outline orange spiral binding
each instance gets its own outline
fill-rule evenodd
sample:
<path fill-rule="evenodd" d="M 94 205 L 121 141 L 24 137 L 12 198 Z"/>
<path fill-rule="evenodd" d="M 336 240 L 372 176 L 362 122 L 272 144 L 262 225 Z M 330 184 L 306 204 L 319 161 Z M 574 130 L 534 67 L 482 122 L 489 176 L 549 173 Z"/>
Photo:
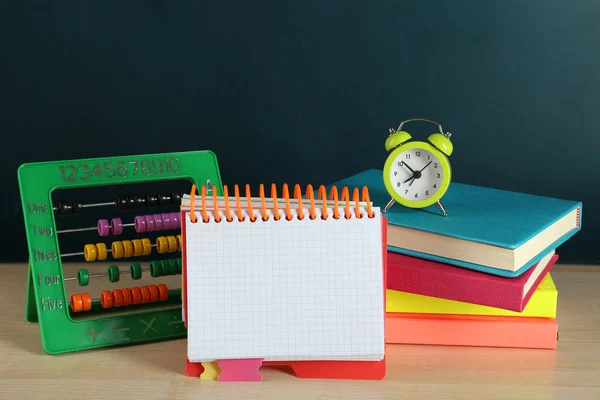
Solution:
<path fill-rule="evenodd" d="M 238 185 L 234 185 L 235 211 L 232 210 L 234 204 L 230 204 L 229 189 L 225 184 L 223 188 L 223 197 L 219 197 L 213 187 L 212 210 L 209 210 L 205 185 L 201 189 L 201 209 L 202 221 L 206 223 L 210 221 L 209 212 L 214 212 L 214 221 L 218 223 L 222 221 L 220 210 L 224 206 L 225 220 L 232 223 L 234 214 L 237 214 L 237 220 L 241 222 L 245 220 L 244 212 L 246 212 L 251 222 L 256 222 L 258 216 L 255 212 L 255 208 L 260 207 L 256 210 L 260 215 L 262 221 L 267 221 L 271 218 L 277 221 L 281 219 L 280 210 L 284 212 L 286 221 L 293 220 L 292 206 L 291 200 L 297 200 L 297 219 L 304 220 L 304 206 L 308 201 L 308 218 L 314 220 L 317 216 L 317 208 L 321 208 L 321 219 L 326 220 L 331 216 L 328 207 L 333 206 L 333 218 L 337 220 L 342 214 L 339 209 L 342 202 L 344 219 L 350 219 L 353 215 L 358 219 L 364 218 L 365 214 L 361 211 L 362 203 L 366 203 L 366 215 L 370 219 L 376 217 L 370 199 L 368 188 L 364 185 L 361 190 L 354 187 L 351 198 L 348 187 L 343 187 L 339 196 L 337 187 L 331 187 L 329 197 L 325 185 L 320 185 L 317 192 L 317 197 L 315 201 L 315 192 L 311 184 L 307 184 L 305 197 L 303 197 L 300 185 L 294 185 L 293 197 L 291 197 L 288 184 L 283 184 L 282 191 L 282 197 L 278 197 L 276 184 L 272 184 L 270 196 L 273 202 L 272 206 L 268 206 L 264 184 L 259 184 L 259 196 L 254 198 L 251 195 L 250 185 L 248 183 L 245 187 L 247 205 L 244 206 Z M 195 199 L 196 186 L 192 185 L 190 197 L 191 203 L 190 209 L 191 215 L 190 220 L 195 223 L 198 219 L 195 215 Z M 280 206 L 281 199 L 285 200 L 285 206 Z M 260 206 L 256 205 L 260 200 Z"/>
<path fill-rule="evenodd" d="M 262 184 L 260 184 L 259 189 L 259 195 L 261 199 L 261 212 L 263 216 L 262 218 L 264 222 L 268 220 L 268 215 L 266 206 L 265 202 L 264 185 Z"/>
<path fill-rule="evenodd" d="M 212 191 L 213 193 L 214 208 L 215 218 L 216 222 L 220 222 L 221 220 L 218 207 L 218 199 L 216 187 L 215 189 L 214 186 Z"/>
<path fill-rule="evenodd" d="M 313 186 L 309 184 L 307 187 L 306 193 L 308 198 L 309 198 L 310 203 L 309 214 L 309 218 L 313 221 L 316 217 L 315 209 L 314 192 L 312 187 Z"/>
<path fill-rule="evenodd" d="M 234 189 L 236 200 L 237 209 L 238 217 L 238 221 L 242 222 L 245 221 L 245 217 L 243 215 L 240 203 L 240 198 L 238 185 L 235 185 Z"/>
<path fill-rule="evenodd" d="M 276 185 L 273 183 L 271 186 L 271 196 L 273 200 L 274 206 L 274 219 L 278 221 L 280 218 L 278 206 L 278 200 L 277 196 Z"/>
<path fill-rule="evenodd" d="M 346 201 L 345 208 L 345 218 L 348 219 L 351 217 L 350 207 L 350 203 L 349 192 L 347 187 L 342 188 L 341 199 L 342 202 Z"/>
<path fill-rule="evenodd" d="M 326 220 L 328 216 L 327 211 L 327 197 L 326 190 L 324 185 L 319 186 L 318 195 L 318 199 L 323 201 L 322 214 L 322 219 Z"/>
<path fill-rule="evenodd" d="M 204 223 L 209 221 L 208 216 L 208 214 L 206 210 L 206 186 L 204 186 L 203 185 L 201 194 L 202 198 L 202 213 Z"/>
<path fill-rule="evenodd" d="M 248 209 L 250 217 L 251 222 L 255 222 L 256 220 L 256 218 L 253 212 L 251 195 L 250 190 L 250 186 L 248 183 L 246 186 L 246 195 L 248 202 Z"/>
<path fill-rule="evenodd" d="M 190 196 L 190 218 L 192 223 L 196 223 L 196 218 L 194 210 L 195 201 L 196 185 L 197 184 L 192 184 Z"/>
<path fill-rule="evenodd" d="M 224 193 L 223 195 L 225 199 L 225 208 L 226 218 L 227 222 L 231 222 L 233 218 L 232 217 L 230 211 L 229 201 L 228 194 L 228 189 L 227 185 L 224 185 L 223 190 L 224 188 Z"/>
<path fill-rule="evenodd" d="M 339 219 L 338 200 L 338 196 L 337 187 L 333 186 L 330 193 L 330 200 L 333 199 L 334 201 L 334 219 Z"/>
<path fill-rule="evenodd" d="M 299 185 L 295 185 L 294 191 L 294 195 L 298 200 L 299 207 L 297 208 L 299 218 L 301 221 L 304 217 L 303 206 L 301 190 Z"/>
<path fill-rule="evenodd" d="M 288 185 L 284 183 L 283 188 L 283 197 L 285 198 L 286 204 L 285 211 L 286 215 L 286 219 L 289 221 L 293 218 L 292 215 L 291 211 L 289 194 Z"/>

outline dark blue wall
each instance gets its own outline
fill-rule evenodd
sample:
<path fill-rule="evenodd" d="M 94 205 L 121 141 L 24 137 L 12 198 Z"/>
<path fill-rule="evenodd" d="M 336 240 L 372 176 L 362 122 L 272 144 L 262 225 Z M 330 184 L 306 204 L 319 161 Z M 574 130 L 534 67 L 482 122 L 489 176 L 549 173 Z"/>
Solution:
<path fill-rule="evenodd" d="M 598 262 L 596 234 L 600 222 L 598 165 L 600 89 L 600 2 L 571 0 L 421 1 L 365 1 L 304 0 L 298 1 L 241 1 L 3 2 L 0 6 L 0 130 L 3 139 L 0 181 L 2 188 L 2 260 L 25 260 L 27 255 L 16 176 L 17 167 L 24 162 L 211 148 L 218 156 L 224 183 L 328 183 L 367 168 L 381 168 L 385 160 L 384 142 L 388 128 L 411 116 L 426 116 L 440 121 L 453 135 L 455 150 L 452 159 L 456 181 L 584 201 L 583 230 L 560 250 L 563 262 Z M 414 135 L 425 137 L 434 127 L 413 125 Z"/>

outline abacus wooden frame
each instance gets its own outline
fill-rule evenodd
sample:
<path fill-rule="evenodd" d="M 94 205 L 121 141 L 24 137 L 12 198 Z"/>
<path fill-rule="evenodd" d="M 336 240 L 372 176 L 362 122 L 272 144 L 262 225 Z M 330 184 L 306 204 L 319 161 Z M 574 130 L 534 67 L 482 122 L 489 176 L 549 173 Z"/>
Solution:
<path fill-rule="evenodd" d="M 60 254 L 52 200 L 52 191 L 63 188 L 88 187 L 157 181 L 186 179 L 197 185 L 206 183 L 208 179 L 218 192 L 222 192 L 222 184 L 216 156 L 210 150 L 163 153 L 114 157 L 28 163 L 21 165 L 18 171 L 18 176 L 29 254 L 28 288 L 26 314 L 28 321 L 39 323 L 43 348 L 49 355 L 111 346 L 185 337 L 186 331 L 183 323 L 181 306 L 167 309 L 141 311 L 123 315 L 103 316 L 82 320 L 74 320 L 70 315 Z M 47 283 L 36 281 L 37 274 L 59 278 Z M 47 235 L 35 234 L 34 225 L 46 228 Z M 161 168 L 156 167 L 156 160 L 160 160 Z M 40 250 L 46 258 L 40 259 Z"/>

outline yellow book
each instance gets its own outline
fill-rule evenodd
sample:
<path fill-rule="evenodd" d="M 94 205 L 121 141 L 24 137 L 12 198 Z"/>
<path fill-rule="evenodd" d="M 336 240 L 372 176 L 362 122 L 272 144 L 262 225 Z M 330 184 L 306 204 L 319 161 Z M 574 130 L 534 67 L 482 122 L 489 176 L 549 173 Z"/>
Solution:
<path fill-rule="evenodd" d="M 519 312 L 457 301 L 414 294 L 387 289 L 386 312 L 441 314 L 478 315 L 497 316 L 511 316 L 556 318 L 558 293 L 551 275 L 548 273 L 544 278 L 530 299 L 523 311 Z"/>

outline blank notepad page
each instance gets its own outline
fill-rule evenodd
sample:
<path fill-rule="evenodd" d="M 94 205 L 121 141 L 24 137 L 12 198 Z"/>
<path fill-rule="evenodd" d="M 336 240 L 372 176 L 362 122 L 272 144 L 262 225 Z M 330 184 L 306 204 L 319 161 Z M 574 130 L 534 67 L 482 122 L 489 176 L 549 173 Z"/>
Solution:
<path fill-rule="evenodd" d="M 321 210 L 317 210 L 317 219 L 308 219 L 309 209 L 304 209 L 304 219 L 295 218 L 291 221 L 286 221 L 284 212 L 280 210 L 280 220 L 274 220 L 271 209 L 269 221 L 262 221 L 260 212 L 254 212 L 257 218 L 254 224 L 245 212 L 245 221 L 226 222 L 224 212 L 218 224 L 210 213 L 210 222 L 203 222 L 201 212 L 196 212 L 197 222 L 191 223 L 189 212 L 186 216 L 187 289 L 188 303 L 188 359 L 194 363 L 226 359 L 263 358 L 267 361 L 315 360 L 381 360 L 384 355 L 384 312 L 383 251 L 380 209 L 374 208 L 375 217 L 367 218 L 365 210 L 362 218 L 345 219 L 341 208 L 339 220 L 334 219 L 330 208 L 327 220 L 321 219 Z"/>

